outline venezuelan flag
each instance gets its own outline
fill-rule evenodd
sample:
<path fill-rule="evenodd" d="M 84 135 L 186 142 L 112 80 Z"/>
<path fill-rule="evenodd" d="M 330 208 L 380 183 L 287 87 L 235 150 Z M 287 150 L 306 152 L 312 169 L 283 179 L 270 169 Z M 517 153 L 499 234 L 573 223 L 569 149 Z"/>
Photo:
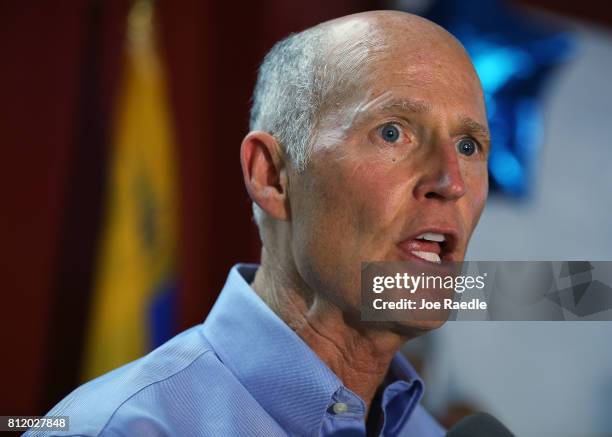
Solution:
<path fill-rule="evenodd" d="M 175 163 L 169 110 L 160 63 L 155 50 L 153 26 L 153 2 L 136 0 L 129 15 L 126 50 L 127 56 L 122 86 L 115 115 L 105 222 L 101 237 L 83 366 L 83 378 L 88 380 L 141 356 L 171 336 L 173 327 L 174 277 L 176 245 Z"/>

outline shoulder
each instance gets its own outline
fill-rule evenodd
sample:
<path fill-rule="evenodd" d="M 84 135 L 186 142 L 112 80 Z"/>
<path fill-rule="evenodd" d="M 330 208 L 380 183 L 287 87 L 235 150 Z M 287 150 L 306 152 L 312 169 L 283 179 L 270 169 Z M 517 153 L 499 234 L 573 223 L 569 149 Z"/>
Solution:
<path fill-rule="evenodd" d="M 147 355 L 139 359 L 80 386 L 49 411 L 48 416 L 69 416 L 69 431 L 60 433 L 38 432 L 27 432 L 27 436 L 46 436 L 50 435 L 77 436 L 121 435 L 113 431 L 117 424 L 143 435 L 161 435 L 167 424 L 164 416 L 172 417 L 172 413 L 179 408 L 199 407 L 216 392 L 220 394 L 238 385 L 232 375 L 223 365 L 204 336 L 200 324 L 180 334 Z M 206 396 L 200 396 L 205 390 Z"/>

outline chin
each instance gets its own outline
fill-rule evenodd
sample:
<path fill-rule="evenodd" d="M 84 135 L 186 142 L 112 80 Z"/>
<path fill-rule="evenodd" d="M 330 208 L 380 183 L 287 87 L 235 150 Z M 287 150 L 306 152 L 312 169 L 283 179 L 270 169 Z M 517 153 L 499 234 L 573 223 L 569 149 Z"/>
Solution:
<path fill-rule="evenodd" d="M 406 340 L 418 337 L 431 331 L 439 328 L 444 325 L 447 321 L 413 321 L 407 322 L 389 321 L 382 322 L 361 322 L 366 323 L 369 329 L 374 329 L 380 331 L 385 331 L 399 335 L 406 338 Z"/>
<path fill-rule="evenodd" d="M 398 334 L 418 336 L 439 328 L 443 326 L 447 321 L 411 321 L 409 322 L 393 322 L 394 328 Z"/>

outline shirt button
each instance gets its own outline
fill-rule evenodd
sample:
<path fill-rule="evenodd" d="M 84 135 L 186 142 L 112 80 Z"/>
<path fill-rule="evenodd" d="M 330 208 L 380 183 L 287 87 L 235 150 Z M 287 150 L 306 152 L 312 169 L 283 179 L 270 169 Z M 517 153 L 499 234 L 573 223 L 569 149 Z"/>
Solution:
<path fill-rule="evenodd" d="M 348 412 L 348 407 L 346 403 L 340 402 L 336 402 L 338 403 L 334 403 L 332 408 L 334 413 L 337 414 L 341 414 L 346 412 L 347 410 Z"/>

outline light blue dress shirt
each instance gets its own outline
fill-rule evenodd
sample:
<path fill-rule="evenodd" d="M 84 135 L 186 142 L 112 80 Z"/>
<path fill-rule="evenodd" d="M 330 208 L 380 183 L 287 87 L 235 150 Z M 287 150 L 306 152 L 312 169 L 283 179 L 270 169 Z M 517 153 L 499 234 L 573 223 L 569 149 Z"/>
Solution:
<path fill-rule="evenodd" d="M 344 385 L 318 357 L 259 297 L 249 285 L 257 269 L 257 265 L 239 265 L 232 268 L 223 290 L 205 322 L 178 335 L 144 357 L 106 374 L 76 389 L 50 411 L 49 416 L 69 416 L 70 430 L 63 432 L 27 432 L 27 436 L 262 436 L 365 436 L 365 403 Z M 398 353 L 392 362 L 381 399 L 383 424 L 380 436 L 444 436 L 444 431 L 419 403 L 423 393 L 423 383 L 409 363 Z"/>

